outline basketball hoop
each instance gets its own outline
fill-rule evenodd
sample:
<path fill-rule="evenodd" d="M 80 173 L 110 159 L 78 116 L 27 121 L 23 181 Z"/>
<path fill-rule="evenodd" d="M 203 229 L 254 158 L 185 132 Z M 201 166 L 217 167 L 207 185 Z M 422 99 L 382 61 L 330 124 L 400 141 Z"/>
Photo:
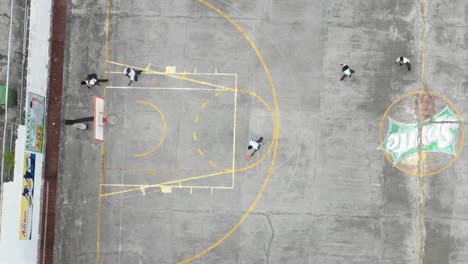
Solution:
<path fill-rule="evenodd" d="M 105 124 L 110 125 L 108 126 L 113 126 L 117 124 L 118 122 L 118 117 L 114 114 L 111 114 L 107 115 L 108 116 L 102 118 L 102 123 Z"/>

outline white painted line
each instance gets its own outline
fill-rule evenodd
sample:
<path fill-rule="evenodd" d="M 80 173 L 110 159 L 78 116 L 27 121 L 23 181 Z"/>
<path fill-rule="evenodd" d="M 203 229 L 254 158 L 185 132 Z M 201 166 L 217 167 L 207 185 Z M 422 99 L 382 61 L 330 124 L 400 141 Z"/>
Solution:
<path fill-rule="evenodd" d="M 218 88 L 183 88 L 159 87 L 142 87 L 124 86 L 108 86 L 105 88 L 110 89 L 132 89 L 151 90 L 173 90 L 192 91 L 215 91 L 224 90 L 226 89 Z"/>

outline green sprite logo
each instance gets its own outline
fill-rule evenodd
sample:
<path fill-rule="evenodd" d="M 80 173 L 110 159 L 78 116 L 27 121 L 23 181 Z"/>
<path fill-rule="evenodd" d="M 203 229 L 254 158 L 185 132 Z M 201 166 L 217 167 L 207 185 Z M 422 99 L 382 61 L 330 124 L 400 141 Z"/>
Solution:
<path fill-rule="evenodd" d="M 446 106 L 441 112 L 430 119 L 424 121 L 422 125 L 422 136 L 423 152 L 439 152 L 451 155 L 455 155 L 455 141 L 460 130 L 461 126 L 461 120 Z M 406 124 L 398 122 L 389 117 L 389 129 L 381 147 L 391 155 L 395 164 L 414 153 L 418 153 L 418 123 L 412 124 Z"/>

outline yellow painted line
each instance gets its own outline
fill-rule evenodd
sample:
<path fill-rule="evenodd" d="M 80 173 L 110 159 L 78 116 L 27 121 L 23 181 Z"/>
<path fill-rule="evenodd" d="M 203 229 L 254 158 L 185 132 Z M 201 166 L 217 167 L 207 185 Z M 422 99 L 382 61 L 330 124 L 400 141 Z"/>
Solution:
<path fill-rule="evenodd" d="M 216 167 L 218 167 L 216 163 L 210 160 L 208 162 L 211 166 Z"/>
<path fill-rule="evenodd" d="M 220 172 L 191 177 L 176 180 L 157 184 L 149 185 L 144 188 L 157 188 L 163 185 L 185 182 L 202 179 L 219 176 L 224 174 L 236 172 L 243 172 L 251 169 L 257 166 L 262 162 L 263 162 L 273 149 L 275 147 L 277 147 L 277 141 L 272 140 L 272 141 L 269 145 L 267 150 L 261 158 L 254 163 L 248 166 L 241 168 L 233 170 L 234 169 L 227 169 Z M 273 111 L 263 98 L 256 94 L 247 90 L 239 89 L 238 88 L 238 92 L 245 93 L 249 95 L 254 97 L 262 103 L 268 111 L 272 120 L 273 128 L 273 134 L 272 138 L 274 139 L 275 133 L 280 133 L 275 131 L 275 126 L 279 126 L 279 115 L 273 113 Z M 126 190 L 108 193 L 100 195 L 103 197 L 131 192 L 140 190 L 139 188 L 135 188 Z M 277 104 L 275 102 L 275 111 L 278 112 L 277 108 Z M 235 91 L 235 89 L 228 88 L 227 90 L 231 91 Z M 274 95 L 276 96 L 276 92 Z"/>
<path fill-rule="evenodd" d="M 105 147 L 104 142 L 101 142 L 100 159 L 100 165 L 99 186 L 98 205 L 96 235 L 96 264 L 100 264 L 100 248 L 101 230 L 102 208 L 102 186 L 104 174 L 104 169 Z M 110 0 L 107 0 L 106 11 L 106 22 L 105 39 L 104 62 L 104 77 L 106 80 L 108 76 L 107 71 L 108 66 L 106 62 L 108 61 L 109 40 L 110 16 L 110 10 L 111 4 Z M 107 82 L 104 82 L 103 93 L 103 98 L 106 99 L 107 89 Z M 105 103 L 104 108 L 105 110 Z"/>
<path fill-rule="evenodd" d="M 104 197 L 113 195 L 122 194 L 135 191 L 140 191 L 148 188 L 142 187 L 144 188 L 140 187 L 138 187 L 136 188 L 128 189 L 120 191 L 112 192 L 108 193 L 104 193 L 100 195 L 100 197 Z M 160 187 L 159 185 L 158 187 Z"/>
<path fill-rule="evenodd" d="M 200 149 L 198 149 L 198 153 L 202 156 L 204 156 L 204 152 Z"/>
<path fill-rule="evenodd" d="M 234 169 L 227 169 L 220 172 L 202 175 L 180 179 L 168 182 L 165 182 L 157 184 L 149 185 L 144 188 L 157 188 L 163 185 L 178 183 L 186 182 L 196 180 L 219 176 L 224 174 L 236 172 L 243 172 L 251 169 L 257 166 L 262 163 L 274 148 L 277 147 L 277 141 L 272 140 L 263 156 L 255 162 L 245 167 L 233 170 Z M 273 140 L 277 132 L 279 135 L 279 114 L 274 115 L 273 111 L 263 98 L 256 94 L 247 90 L 239 89 L 238 88 L 238 92 L 247 94 L 255 98 L 261 102 L 268 111 L 273 125 L 273 133 L 272 138 Z M 122 191 L 115 192 L 103 194 L 102 196 L 108 196 L 120 194 L 134 191 L 138 191 L 141 189 L 137 188 L 135 189 L 130 189 Z M 235 92 L 236 89 L 227 88 L 227 90 Z M 278 113 L 276 102 L 275 104 L 275 112 Z M 275 130 L 278 125 L 278 132 Z M 271 88 L 274 89 L 274 86 Z M 276 92 L 274 95 L 276 96 Z"/>
<path fill-rule="evenodd" d="M 196 141 L 197 141 L 197 134 L 194 130 L 193 135 L 193 140 Z"/>
<path fill-rule="evenodd" d="M 179 180 L 175 180 L 164 182 L 159 184 L 147 185 L 140 185 L 139 184 L 137 188 L 132 188 L 124 190 L 113 192 L 107 193 L 100 195 L 103 197 L 120 194 L 137 191 L 142 190 L 140 189 L 158 188 L 165 185 L 178 184 L 180 185 L 183 181 L 184 182 L 195 180 L 212 177 L 224 174 L 226 174 L 225 171 L 221 171 L 223 172 L 216 172 L 211 174 L 203 175 L 202 177 L 198 176 L 188 178 Z M 228 173 L 230 172 L 229 170 Z"/>
<path fill-rule="evenodd" d="M 252 42 L 249 37 L 245 35 L 247 39 L 257 53 L 257 55 L 262 63 L 272 90 L 275 108 L 275 114 L 265 100 L 258 95 L 247 90 L 230 88 L 222 85 L 219 85 L 191 78 L 187 78 L 185 75 L 190 73 L 184 73 L 181 78 L 180 73 L 173 74 L 169 74 L 152 70 L 149 70 L 147 74 L 156 74 L 163 75 L 177 79 L 189 81 L 200 84 L 234 92 L 242 92 L 254 97 L 262 103 L 268 110 L 272 119 L 274 128 L 272 137 L 272 141 L 264 155 L 254 163 L 246 167 L 235 170 L 237 172 L 245 171 L 255 167 L 266 159 L 266 158 L 273 149 L 272 162 L 263 186 L 266 186 L 269 180 L 276 157 L 278 143 L 279 125 L 279 113 L 275 88 L 269 71 L 265 63 L 258 50 Z M 212 177 L 228 173 L 232 173 L 234 170 L 225 170 L 221 172 L 182 179 L 175 181 L 167 182 L 168 184 L 175 183 L 179 183 Z M 122 191 L 102 194 L 100 191 L 100 197 L 103 197 L 120 194 L 142 190 L 139 188 L 135 188 Z M 111 64 L 135 68 L 133 69 L 145 70 L 142 68 L 127 64 L 111 61 L 106 58 L 106 62 Z M 148 188 L 159 187 L 162 185 L 156 184 L 148 187 Z M 258 201 L 257 199 L 254 203 L 254 208 Z M 259 194 L 263 193 L 262 189 Z M 204 74 L 196 74 L 200 76 Z M 230 74 L 222 74 L 225 75 L 232 75 Z M 207 75 L 213 75 L 208 73 Z M 239 227 L 233 227 L 236 229 Z M 237 26 L 236 28 L 241 28 Z"/>
<path fill-rule="evenodd" d="M 106 184 L 102 184 L 103 187 L 132 187 L 147 188 L 150 186 L 146 184 L 143 185 L 141 184 L 112 184 L 108 183 Z"/>
<path fill-rule="evenodd" d="M 153 104 L 149 102 L 141 100 L 137 100 L 136 102 L 140 104 L 144 104 L 148 105 L 154 109 L 158 112 L 161 118 L 163 125 L 163 130 L 159 143 L 154 147 L 148 151 L 143 153 L 138 154 L 134 154 L 134 156 L 139 157 L 143 157 L 148 155 L 152 153 L 158 149 L 162 144 L 165 138 L 167 130 L 167 123 L 164 115 L 158 107 L 157 107 Z"/>
<path fill-rule="evenodd" d="M 212 83 L 191 78 L 184 78 L 183 80 L 212 87 L 217 88 L 221 90 L 225 90 L 233 92 L 245 93 L 256 98 L 257 99 L 270 111 L 272 111 L 271 107 L 266 102 L 264 99 L 255 93 L 248 90 L 238 88 L 238 89 Z M 147 73 L 151 73 L 163 75 L 173 78 L 178 79 L 183 79 L 179 76 L 170 74 L 167 74 L 151 70 Z M 108 61 L 108 63 L 129 67 L 136 69 L 143 69 L 137 66 L 111 61 Z M 276 101 L 275 104 L 275 108 L 277 104 L 277 102 Z"/>
<path fill-rule="evenodd" d="M 251 169 L 257 166 L 268 156 L 273 148 L 273 157 L 276 157 L 276 153 L 278 141 L 279 129 L 279 116 L 275 119 L 272 113 L 270 112 L 274 128 L 272 139 L 273 139 L 266 152 L 261 158 L 254 163 L 246 167 L 241 168 L 233 170 L 231 169 L 225 169 L 225 170 L 213 173 L 181 179 L 164 182 L 156 184 L 148 185 L 137 185 L 137 187 L 124 190 L 106 193 L 101 195 L 101 197 L 105 197 L 138 191 L 141 191 L 141 188 L 146 189 L 155 188 L 159 188 L 164 185 L 179 184 L 186 182 L 203 179 L 220 176 L 226 174 L 234 172 L 243 172 Z M 274 165 L 273 161 L 264 184 L 267 183 L 271 175 L 272 169 Z M 259 96 L 258 99 L 263 102 L 265 102 Z M 201 149 L 199 149 L 199 152 L 203 153 Z M 270 111 L 272 110 L 266 105 Z M 161 169 L 158 170 L 161 171 Z"/>
<path fill-rule="evenodd" d="M 229 91 L 234 92 L 244 93 L 253 97 L 260 101 L 265 107 L 268 111 L 272 120 L 273 126 L 273 137 L 276 133 L 275 128 L 276 122 L 279 122 L 279 113 L 278 108 L 277 101 L 274 101 L 275 105 L 275 113 L 266 101 L 260 96 L 255 93 L 248 90 L 236 88 L 232 88 L 225 86 L 211 83 L 190 78 L 186 78 L 185 80 L 196 83 Z M 206 178 L 213 177 L 227 173 L 237 172 L 241 172 L 246 171 L 255 167 L 259 164 L 265 160 L 272 150 L 275 145 L 277 148 L 277 142 L 272 141 L 268 147 L 267 151 L 264 154 L 260 159 L 250 165 L 243 168 L 232 170 L 225 170 L 219 173 L 203 175 L 181 179 L 177 180 L 178 183 L 189 181 L 202 179 Z M 269 71 L 264 64 L 264 68 L 267 73 L 268 79 L 272 88 L 272 92 L 274 100 L 276 100 L 276 92 Z M 109 63 L 122 66 L 131 67 L 135 69 L 142 69 L 136 66 L 120 63 L 118 62 L 108 61 Z M 181 79 L 181 77 L 176 75 L 166 74 L 151 70 L 150 73 L 160 74 L 177 79 Z M 120 194 L 122 192 L 116 192 L 114 193 L 109 193 L 104 196 L 108 196 L 116 194 Z M 150 188 L 159 187 L 161 184 L 157 184 L 147 187 Z M 130 192 L 135 190 L 127 190 L 124 192 Z"/>
<path fill-rule="evenodd" d="M 159 188 L 164 186 L 176 188 L 185 188 L 204 189 L 212 189 L 210 188 L 219 189 L 233 189 L 233 187 L 231 186 L 213 186 L 205 185 L 207 186 L 199 185 L 183 185 L 179 184 L 177 185 L 162 185 L 158 186 Z M 134 187 L 139 187 L 140 191 L 142 189 L 148 189 L 148 187 L 144 185 L 130 185 Z M 103 184 L 106 185 L 111 185 L 106 187 L 122 187 L 120 186 L 113 186 L 113 184 Z M 118 185 L 120 184 L 116 184 L 114 185 Z"/>
<path fill-rule="evenodd" d="M 200 72 L 184 72 L 186 73 L 178 72 L 174 71 L 174 72 L 167 72 L 154 71 L 149 69 L 147 73 L 146 71 L 145 74 L 150 75 L 168 75 L 166 74 L 173 75 L 189 75 L 210 76 L 230 76 L 232 77 L 237 75 L 237 73 L 226 73 Z M 115 61 L 107 61 L 107 63 L 109 63 L 121 66 L 125 66 L 126 64 L 114 62 Z M 117 74 L 121 75 L 123 73 L 120 71 L 108 71 L 105 73 L 112 74 Z"/>
<path fill-rule="evenodd" d="M 421 65 L 420 74 L 420 90 L 424 92 L 424 69 L 425 53 L 424 48 L 425 50 L 424 44 L 425 24 L 425 14 L 426 0 L 421 0 L 420 2 L 421 22 L 421 35 L 420 39 L 421 43 L 420 56 Z"/>
<path fill-rule="evenodd" d="M 153 175 L 153 176 L 157 174 L 157 169 L 152 169 L 134 168 L 105 168 L 105 170 L 112 171 L 126 171 L 147 172 L 149 174 Z"/>
<path fill-rule="evenodd" d="M 228 190 L 232 190 L 233 188 L 234 187 L 228 186 L 206 186 L 192 185 L 194 186 L 188 185 L 168 185 L 169 187 L 183 189 L 217 189 Z"/>
<path fill-rule="evenodd" d="M 208 169 L 199 169 L 173 168 L 151 168 L 147 169 L 139 168 L 105 168 L 105 170 L 117 171 L 146 171 L 150 173 L 153 171 L 156 172 L 156 171 L 163 172 L 188 172 L 186 171 L 193 172 L 209 172 L 218 171 L 220 170 Z"/>
<path fill-rule="evenodd" d="M 149 63 L 146 68 L 145 70 L 148 71 L 150 70 L 151 64 L 152 63 Z"/>
<path fill-rule="evenodd" d="M 196 83 L 221 89 L 224 89 L 225 86 L 219 85 L 215 85 L 211 83 L 204 81 L 199 80 L 186 77 L 187 76 L 185 75 L 189 73 L 182 73 L 173 74 L 157 71 L 151 70 L 147 70 L 149 71 L 144 73 L 147 74 L 155 74 L 162 75 L 176 79 L 187 81 L 190 81 Z M 125 67 L 130 67 L 139 70 L 144 70 L 146 69 L 136 66 L 108 60 L 107 63 L 108 63 Z"/>
<path fill-rule="evenodd" d="M 117 184 L 113 184 L 113 186 L 117 186 L 132 187 L 137 187 L 124 190 L 106 193 L 105 193 L 100 196 L 104 197 L 109 196 L 126 193 L 137 191 L 139 191 L 152 188 L 159 188 L 162 186 L 177 184 L 181 186 L 182 182 L 186 182 L 190 181 L 217 176 L 231 172 L 231 170 L 224 170 L 226 171 L 218 172 L 201 176 L 197 176 L 184 179 L 174 180 L 152 185 L 139 185 Z"/>
<path fill-rule="evenodd" d="M 275 146 L 273 150 L 271 164 L 269 168 L 268 173 L 260 190 L 254 201 L 246 212 L 242 217 L 238 223 L 227 233 L 223 237 L 213 244 L 206 249 L 180 262 L 181 263 L 187 263 L 200 257 L 204 255 L 219 245 L 225 240 L 240 227 L 245 220 L 255 208 L 267 185 L 271 176 L 274 166 L 276 158 L 279 134 L 279 112 L 276 93 L 274 84 L 271 76 L 267 66 L 263 58 L 258 49 L 250 38 L 240 26 L 229 17 L 220 10 L 211 4 L 203 0 L 199 0 L 199 1 L 218 13 L 230 22 L 244 37 L 249 43 L 252 48 L 255 52 L 263 67 L 269 81 L 275 105 L 275 111 L 273 121 L 274 128 L 272 141 Z"/>
<path fill-rule="evenodd" d="M 201 108 L 203 109 L 208 105 L 208 101 L 206 101 L 202 104 Z"/>
<path fill-rule="evenodd" d="M 423 238 L 423 228 L 424 224 L 423 219 L 423 177 L 421 176 L 419 177 L 418 178 L 418 194 L 419 192 L 418 199 L 418 264 L 422 264 L 423 255 L 423 243 L 424 245 Z"/>
<path fill-rule="evenodd" d="M 197 124 L 199 120 L 199 114 L 197 113 L 196 117 L 195 115 L 194 123 Z"/>
<path fill-rule="evenodd" d="M 218 92 L 213 96 L 217 97 L 225 93 L 223 92 Z"/>
<path fill-rule="evenodd" d="M 423 220 L 423 204 L 424 200 L 423 193 L 423 186 L 424 166 L 422 157 L 423 151 L 422 137 L 420 135 L 418 145 L 418 199 L 418 264 L 422 264 L 423 260 L 423 229 L 424 225 Z M 424 85 L 425 81 L 424 78 L 425 50 L 424 43 L 425 35 L 425 14 L 426 0 L 420 0 L 421 26 L 421 40 L 420 59 L 421 63 L 420 78 L 420 90 L 424 92 Z M 418 98 L 419 115 L 418 122 L 418 131 L 422 126 L 423 122 L 424 122 L 421 109 L 423 104 L 422 99 L 422 95 L 423 94 L 419 93 Z M 422 129 L 418 132 L 422 133 Z"/>

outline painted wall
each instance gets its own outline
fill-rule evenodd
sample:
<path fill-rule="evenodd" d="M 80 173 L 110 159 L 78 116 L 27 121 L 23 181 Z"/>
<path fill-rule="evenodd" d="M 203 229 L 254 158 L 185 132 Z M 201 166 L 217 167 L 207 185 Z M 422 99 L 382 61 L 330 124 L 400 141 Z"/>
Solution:
<path fill-rule="evenodd" d="M 26 125 L 18 127 L 18 138 L 15 143 L 15 163 L 14 180 L 4 184 L 4 192 L 3 196 L 0 247 L 0 264 L 24 264 L 38 263 L 38 250 L 41 209 L 41 197 L 43 189 L 43 148 L 45 100 L 41 101 L 36 99 L 46 98 L 48 88 L 50 39 L 51 25 L 51 16 L 52 0 L 31 0 L 28 56 L 27 83 L 27 99 L 25 108 L 30 118 L 26 117 Z"/>

